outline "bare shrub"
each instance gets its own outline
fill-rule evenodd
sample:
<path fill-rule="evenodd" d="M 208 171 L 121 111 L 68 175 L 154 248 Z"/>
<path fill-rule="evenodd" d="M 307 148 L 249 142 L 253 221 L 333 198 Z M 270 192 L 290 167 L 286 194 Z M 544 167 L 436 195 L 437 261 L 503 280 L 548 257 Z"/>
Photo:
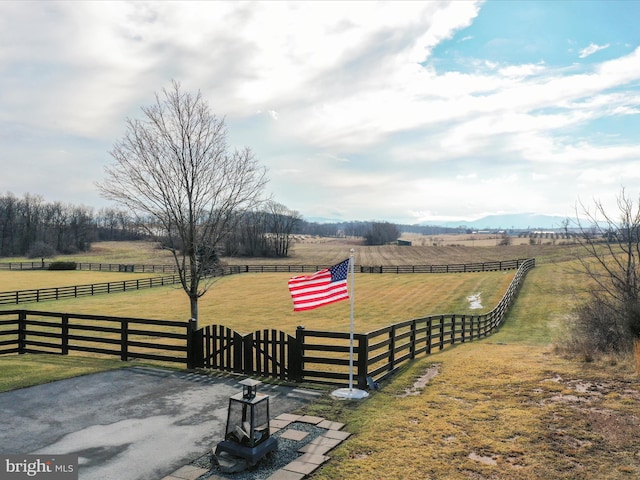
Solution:
<path fill-rule="evenodd" d="M 568 351 L 582 357 L 586 361 L 591 361 L 595 357 L 605 354 L 614 354 L 631 352 L 633 345 L 633 340 L 627 319 L 615 308 L 600 298 L 594 295 L 592 299 L 576 307 L 574 316 L 570 326 L 571 333 L 566 345 Z"/>

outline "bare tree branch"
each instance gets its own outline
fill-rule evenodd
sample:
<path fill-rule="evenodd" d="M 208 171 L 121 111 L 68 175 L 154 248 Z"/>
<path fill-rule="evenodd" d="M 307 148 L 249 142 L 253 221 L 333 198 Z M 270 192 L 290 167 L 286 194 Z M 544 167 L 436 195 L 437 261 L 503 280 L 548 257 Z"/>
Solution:
<path fill-rule="evenodd" d="M 593 299 L 600 304 L 605 304 L 610 310 L 615 312 L 618 319 L 632 336 L 640 338 L 640 285 L 639 281 L 640 249 L 640 200 L 634 203 L 623 187 L 617 199 L 617 218 L 608 213 L 601 201 L 595 201 L 592 210 L 580 202 L 580 209 L 576 208 L 576 218 L 575 225 L 579 233 L 577 240 L 585 254 L 578 257 L 581 268 L 598 288 L 591 291 Z"/>

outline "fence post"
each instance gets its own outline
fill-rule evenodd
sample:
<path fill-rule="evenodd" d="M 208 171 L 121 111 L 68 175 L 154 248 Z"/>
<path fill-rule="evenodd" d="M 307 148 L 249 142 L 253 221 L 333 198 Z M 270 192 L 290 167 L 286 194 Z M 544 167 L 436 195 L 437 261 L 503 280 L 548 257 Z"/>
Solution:
<path fill-rule="evenodd" d="M 454 314 L 452 315 L 451 324 L 451 345 L 453 345 L 455 344 L 456 322 L 456 314 Z"/>
<path fill-rule="evenodd" d="M 234 362 L 234 371 L 248 375 L 253 374 L 256 369 L 257 365 L 254 364 L 254 335 L 260 332 L 254 332 L 241 337 L 241 342 L 239 343 L 240 349 L 240 354 L 235 358 L 242 358 L 241 362 Z M 258 352 L 259 345 L 257 344 L 255 349 L 257 354 Z M 258 353 L 256 356 L 257 363 L 260 359 Z M 238 354 L 238 350 L 236 350 L 236 354 Z M 259 337 L 255 339 L 258 341 Z"/>
<path fill-rule="evenodd" d="M 204 354 L 203 365 L 206 369 L 211 367 L 211 326 L 207 326 L 202 329 L 203 330 L 204 350 Z"/>
<path fill-rule="evenodd" d="M 395 325 L 391 325 L 389 333 L 389 345 L 388 349 L 389 353 L 388 366 L 388 370 L 391 371 L 395 368 L 395 332 L 396 328 Z"/>
<path fill-rule="evenodd" d="M 124 319 L 121 323 L 121 361 L 128 361 L 128 320 Z"/>
<path fill-rule="evenodd" d="M 292 356 L 293 362 L 289 362 L 289 367 L 295 374 L 292 379 L 298 382 L 302 382 L 304 379 L 304 328 L 301 324 L 296 327 L 296 346 L 297 352 L 293 352 L 289 351 L 289 354 Z"/>
<path fill-rule="evenodd" d="M 187 330 L 187 369 L 202 368 L 204 363 L 203 344 L 203 329 L 197 330 L 197 320 L 192 318 L 188 321 Z"/>
<path fill-rule="evenodd" d="M 466 315 L 463 314 L 461 318 L 462 329 L 462 333 L 461 342 L 464 343 L 466 339 Z"/>
<path fill-rule="evenodd" d="M 22 354 L 26 353 L 26 312 L 22 311 L 18 315 L 18 353 Z"/>
<path fill-rule="evenodd" d="M 287 360 L 288 370 L 288 380 L 296 382 L 302 382 L 303 378 L 303 333 L 304 327 L 298 326 L 296 330 L 296 337 L 288 337 L 288 356 Z"/>
<path fill-rule="evenodd" d="M 61 342 L 62 340 L 61 351 L 62 355 L 68 355 L 69 351 L 69 317 L 67 313 L 62 315 L 61 333 L 62 337 Z"/>
<path fill-rule="evenodd" d="M 416 320 L 413 320 L 411 324 L 410 347 L 410 358 L 413 359 L 416 357 Z"/>
<path fill-rule="evenodd" d="M 368 382 L 367 383 L 368 369 L 368 336 L 365 334 L 357 334 L 358 338 L 357 359 L 356 358 L 357 366 L 357 388 L 362 389 L 366 389 Z"/>

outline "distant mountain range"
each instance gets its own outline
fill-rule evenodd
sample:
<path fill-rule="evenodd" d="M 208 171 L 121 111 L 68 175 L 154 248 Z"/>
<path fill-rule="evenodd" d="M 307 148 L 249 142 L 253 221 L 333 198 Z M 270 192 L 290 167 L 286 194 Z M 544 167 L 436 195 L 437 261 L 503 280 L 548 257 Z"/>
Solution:
<path fill-rule="evenodd" d="M 454 228 L 462 226 L 472 229 L 477 230 L 499 229 L 503 230 L 516 229 L 520 230 L 525 229 L 559 229 L 563 228 L 563 223 L 566 219 L 566 217 L 543 215 L 531 213 L 523 213 L 519 214 L 489 215 L 473 221 L 462 220 L 458 221 L 431 221 L 421 222 L 421 225 L 430 225 Z"/>
<path fill-rule="evenodd" d="M 458 228 L 462 227 L 466 229 L 481 230 L 496 230 L 494 229 L 507 230 L 514 229 L 519 230 L 532 229 L 555 230 L 563 228 L 563 223 L 567 217 L 536 214 L 532 213 L 519 213 L 517 214 L 493 215 L 486 216 L 475 220 L 465 220 L 443 221 L 432 220 L 419 223 L 418 226 L 432 226 L 448 228 Z M 321 224 L 336 223 L 350 223 L 343 220 L 332 219 L 320 217 L 307 218 L 307 221 Z"/>

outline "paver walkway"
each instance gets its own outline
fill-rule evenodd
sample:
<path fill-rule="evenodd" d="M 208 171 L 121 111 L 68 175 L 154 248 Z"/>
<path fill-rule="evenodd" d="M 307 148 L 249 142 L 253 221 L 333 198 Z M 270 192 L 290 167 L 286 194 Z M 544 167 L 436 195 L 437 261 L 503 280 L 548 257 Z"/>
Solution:
<path fill-rule="evenodd" d="M 283 429 L 279 437 L 301 442 L 307 436 L 307 432 L 288 428 L 297 422 L 312 424 L 327 431 L 318 436 L 297 450 L 300 456 L 269 476 L 266 480 L 301 480 L 312 473 L 331 458 L 326 454 L 346 440 L 351 434 L 343 430 L 344 424 L 327 420 L 322 417 L 284 413 L 279 415 L 270 421 L 270 430 L 272 435 Z M 161 480 L 196 480 L 209 472 L 209 470 L 191 465 L 182 467 Z M 228 480 L 215 474 L 206 478 L 210 480 Z"/>

